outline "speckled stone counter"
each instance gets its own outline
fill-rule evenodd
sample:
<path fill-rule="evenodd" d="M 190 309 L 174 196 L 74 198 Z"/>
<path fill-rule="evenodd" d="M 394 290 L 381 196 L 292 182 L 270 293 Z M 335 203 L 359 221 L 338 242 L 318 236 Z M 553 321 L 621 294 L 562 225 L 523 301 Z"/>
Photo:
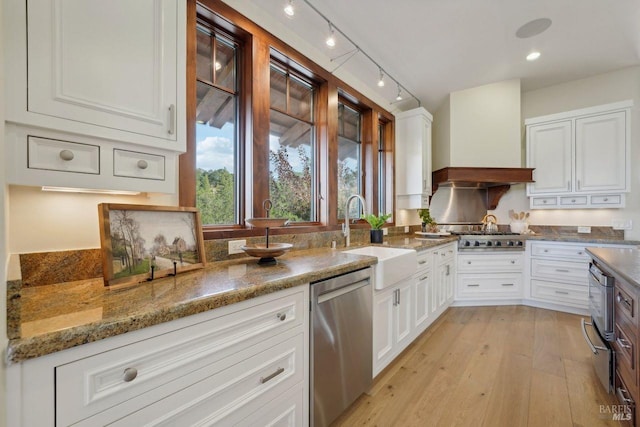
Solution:
<path fill-rule="evenodd" d="M 612 270 L 610 272 L 634 286 L 640 287 L 640 250 L 633 248 L 587 248 L 587 252 L 592 255 L 595 259 L 605 266 L 605 269 Z"/>
<path fill-rule="evenodd" d="M 113 290 L 104 287 L 101 278 L 31 287 L 22 287 L 19 280 L 9 281 L 7 325 L 9 337 L 7 357 L 9 363 L 18 362 L 98 340 L 209 310 L 280 290 L 327 278 L 372 265 L 377 262 L 375 257 L 347 254 L 340 250 L 314 249 L 286 253 L 275 266 L 258 266 L 255 257 L 209 263 L 206 268 L 129 287 Z"/>

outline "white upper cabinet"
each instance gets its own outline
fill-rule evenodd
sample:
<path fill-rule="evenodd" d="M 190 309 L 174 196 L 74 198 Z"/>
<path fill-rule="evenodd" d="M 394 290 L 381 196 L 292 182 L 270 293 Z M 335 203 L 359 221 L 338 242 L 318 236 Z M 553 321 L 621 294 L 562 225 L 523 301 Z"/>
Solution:
<path fill-rule="evenodd" d="M 581 192 L 608 191 L 627 191 L 628 184 L 627 161 L 627 146 L 630 142 L 626 136 L 626 111 L 617 112 L 576 119 L 576 191 Z"/>
<path fill-rule="evenodd" d="M 14 0 L 4 3 L 5 93 L 6 140 L 11 158 L 7 166 L 9 182 L 14 184 L 65 186 L 175 193 L 175 173 L 178 154 L 186 151 L 186 3 L 181 0 Z M 89 174 L 75 175 L 69 172 L 83 172 L 88 166 L 75 164 L 84 160 L 78 148 L 86 145 L 97 147 L 96 158 L 99 163 Z M 44 166 L 33 166 L 33 138 L 52 141 Z M 135 168 L 123 162 L 119 153 L 135 153 Z M 55 140 L 64 146 L 65 155 L 55 146 Z"/>
<path fill-rule="evenodd" d="M 397 209 L 403 209 L 419 208 L 428 206 L 428 198 L 431 194 L 431 126 L 433 118 L 426 109 L 420 107 L 396 115 L 395 127 L 396 131 L 395 139 L 396 161 L 396 183 Z"/>
<path fill-rule="evenodd" d="M 535 183 L 527 184 L 527 191 L 532 209 L 547 208 L 608 208 L 624 207 L 625 193 L 630 191 L 630 109 L 633 105 L 632 101 L 622 102 L 525 120 L 527 136 L 527 167 L 535 168 L 534 173 Z"/>
<path fill-rule="evenodd" d="M 529 184 L 528 190 L 530 194 L 566 193 L 571 191 L 572 163 L 572 121 L 564 121 L 555 123 L 529 126 L 527 130 L 528 167 L 535 168 L 533 175 L 535 183 Z"/>

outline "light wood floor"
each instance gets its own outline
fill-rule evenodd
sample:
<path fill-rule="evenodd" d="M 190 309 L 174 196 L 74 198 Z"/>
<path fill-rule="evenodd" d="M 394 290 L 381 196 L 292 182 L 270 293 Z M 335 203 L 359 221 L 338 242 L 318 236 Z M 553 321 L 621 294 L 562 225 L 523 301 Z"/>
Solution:
<path fill-rule="evenodd" d="M 591 354 L 580 332 L 580 316 L 523 306 L 451 308 L 375 380 L 370 394 L 361 396 L 333 425 L 338 426 L 489 426 L 545 426 L 595 426 L 618 425 L 611 417 L 600 413 L 600 405 L 615 405 L 614 395 L 607 395 L 597 379 L 591 363 Z"/>

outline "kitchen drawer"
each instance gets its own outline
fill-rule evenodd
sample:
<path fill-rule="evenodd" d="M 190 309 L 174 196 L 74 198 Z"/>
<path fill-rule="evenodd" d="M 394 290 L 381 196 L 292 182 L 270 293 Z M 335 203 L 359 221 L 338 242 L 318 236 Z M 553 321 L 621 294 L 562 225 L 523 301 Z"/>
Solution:
<path fill-rule="evenodd" d="M 175 392 L 117 420 L 109 425 L 115 427 L 160 425 L 171 426 L 216 425 L 235 425 L 252 412 L 270 403 L 274 396 L 279 396 L 304 381 L 304 336 L 301 330 L 298 334 L 249 358 L 239 360 L 233 357 L 233 363 L 227 369 L 202 375 L 199 381 L 190 386 Z M 98 420 L 86 420 L 77 427 L 87 427 L 99 424 Z M 258 425 L 264 425 L 264 419 Z"/>
<path fill-rule="evenodd" d="M 620 205 L 622 202 L 622 196 L 619 194 L 612 195 L 593 195 L 590 200 L 592 205 Z"/>
<path fill-rule="evenodd" d="M 632 327 L 637 327 L 638 323 L 637 316 L 637 298 L 636 293 L 633 288 L 620 280 L 615 280 L 614 301 L 615 306 L 614 311 L 616 317 L 621 316 L 625 317 Z"/>
<path fill-rule="evenodd" d="M 426 251 L 424 252 L 418 252 L 417 257 L 417 271 L 423 271 L 432 268 L 432 263 L 433 255 L 432 251 Z"/>
<path fill-rule="evenodd" d="M 478 273 L 476 274 L 458 274 L 458 296 L 462 298 L 474 298 L 517 297 L 522 298 L 522 274 L 518 273 L 506 273 L 484 274 Z"/>
<path fill-rule="evenodd" d="M 555 303 L 565 304 L 586 309 L 588 308 L 588 286 L 568 284 L 531 279 L 531 291 L 533 297 L 550 302 Z"/>
<path fill-rule="evenodd" d="M 556 197 L 532 197 L 530 203 L 532 208 L 533 207 L 538 207 L 557 206 L 558 202 Z"/>
<path fill-rule="evenodd" d="M 113 162 L 114 171 L 113 172 L 114 176 L 137 178 L 156 180 L 165 180 L 165 156 L 117 149 L 113 149 L 113 153 L 114 157 Z"/>
<path fill-rule="evenodd" d="M 584 245 L 573 245 L 560 243 L 538 242 L 531 242 L 530 244 L 532 257 L 549 258 L 554 260 L 560 258 L 573 261 L 578 261 L 589 262 L 591 258 L 586 252 Z"/>
<path fill-rule="evenodd" d="M 613 347 L 616 353 L 616 362 L 624 369 L 628 371 L 630 375 L 625 377 L 628 385 L 638 386 L 638 382 L 636 366 L 637 348 L 637 339 L 634 332 L 617 322 L 615 324 L 615 340 L 613 343 Z"/>
<path fill-rule="evenodd" d="M 498 253 L 472 254 L 458 254 L 458 272 L 491 272 L 514 271 L 521 272 L 523 267 L 524 252 L 519 252 L 506 254 Z"/>
<path fill-rule="evenodd" d="M 181 379 L 196 371 L 216 363 L 233 364 L 237 352 L 249 348 L 259 351 L 258 344 L 266 345 L 269 339 L 283 332 L 302 325 L 306 306 L 303 291 L 276 300 L 178 330 L 141 341 L 56 367 L 56 411 L 59 425 L 68 425 L 120 404 L 123 408 L 121 413 L 129 413 L 150 402 L 151 396 L 156 400 L 176 392 L 182 387 Z"/>
<path fill-rule="evenodd" d="M 620 372 L 616 369 L 614 384 L 614 392 L 620 406 L 621 407 L 616 408 L 618 412 L 621 412 L 618 419 L 622 425 L 631 426 L 635 426 L 636 418 L 636 409 L 635 405 L 636 401 L 636 396 L 628 386 L 625 381 Z"/>
<path fill-rule="evenodd" d="M 531 261 L 531 276 L 537 278 L 542 278 L 562 282 L 571 282 L 579 285 L 588 286 L 588 264 L 580 262 L 555 261 L 544 259 L 539 259 L 533 258 Z"/>
<path fill-rule="evenodd" d="M 435 258 L 436 263 L 439 264 L 451 262 L 454 258 L 456 253 L 456 248 L 455 244 L 450 244 L 445 246 L 444 246 L 433 251 Z"/>
<path fill-rule="evenodd" d="M 303 384 L 301 383 L 275 399 L 248 417 L 239 422 L 236 426 L 241 427 L 270 426 L 294 427 L 307 425 L 303 417 L 304 399 L 305 396 L 304 391 Z"/>
<path fill-rule="evenodd" d="M 567 196 L 563 197 L 560 197 L 560 205 L 563 206 L 586 206 L 588 201 L 588 200 L 587 196 Z"/>
<path fill-rule="evenodd" d="M 91 174 L 100 175 L 100 147 L 95 145 L 85 144 L 44 138 L 32 136 L 28 136 L 28 148 L 27 167 L 30 169 L 39 169 L 66 172 Z"/>

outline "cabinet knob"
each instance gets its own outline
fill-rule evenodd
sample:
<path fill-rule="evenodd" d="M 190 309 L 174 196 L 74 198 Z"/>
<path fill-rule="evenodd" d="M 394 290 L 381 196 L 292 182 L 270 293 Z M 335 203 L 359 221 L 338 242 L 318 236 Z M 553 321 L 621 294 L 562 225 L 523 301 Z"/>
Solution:
<path fill-rule="evenodd" d="M 515 264 L 515 260 L 511 260 L 511 262 L 510 260 L 511 264 Z"/>
<path fill-rule="evenodd" d="M 284 321 L 286 318 L 286 313 L 278 313 L 277 316 L 280 321 Z"/>
<path fill-rule="evenodd" d="M 610 199 L 607 198 L 604 198 L 603 201 L 606 202 Z"/>
<path fill-rule="evenodd" d="M 571 202 L 574 203 L 576 202 L 576 199 L 572 199 Z"/>
<path fill-rule="evenodd" d="M 148 162 L 142 159 L 137 162 L 137 167 L 142 170 L 143 170 L 147 169 L 148 165 Z"/>
<path fill-rule="evenodd" d="M 467 261 L 467 265 L 468 263 L 469 265 L 473 263 L 471 261 Z"/>
<path fill-rule="evenodd" d="M 546 204 L 547 202 L 547 200 L 545 199 L 543 199 L 543 204 Z"/>
<path fill-rule="evenodd" d="M 66 161 L 70 161 L 74 159 L 74 153 L 70 150 L 65 149 L 60 151 L 59 156 L 62 160 Z"/>
<path fill-rule="evenodd" d="M 137 376 L 138 373 L 136 368 L 125 368 L 123 378 L 125 382 L 130 382 L 134 380 Z"/>

